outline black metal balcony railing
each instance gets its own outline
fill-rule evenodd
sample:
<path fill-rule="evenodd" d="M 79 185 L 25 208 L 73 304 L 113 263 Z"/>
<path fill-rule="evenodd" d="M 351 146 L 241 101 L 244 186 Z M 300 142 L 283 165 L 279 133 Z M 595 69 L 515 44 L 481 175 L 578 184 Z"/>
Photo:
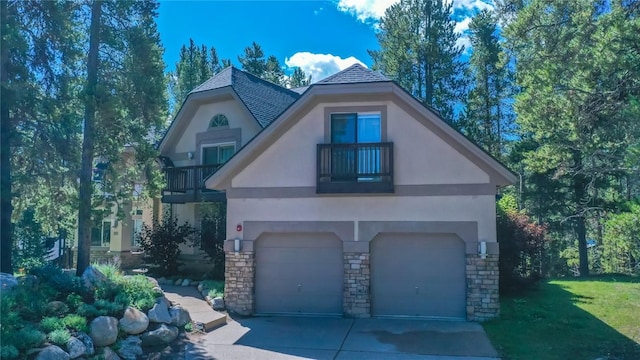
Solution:
<path fill-rule="evenodd" d="M 205 187 L 204 180 L 209 176 L 214 173 L 217 169 L 221 167 L 221 164 L 209 164 L 205 165 L 190 166 L 178 167 L 168 167 L 164 169 L 165 175 L 165 185 L 164 191 L 173 192 L 184 193 L 192 191 L 202 191 L 207 190 Z"/>
<path fill-rule="evenodd" d="M 393 143 L 387 142 L 383 143 L 362 143 L 340 144 L 317 144 L 317 193 L 390 193 L 394 192 L 393 171 Z"/>

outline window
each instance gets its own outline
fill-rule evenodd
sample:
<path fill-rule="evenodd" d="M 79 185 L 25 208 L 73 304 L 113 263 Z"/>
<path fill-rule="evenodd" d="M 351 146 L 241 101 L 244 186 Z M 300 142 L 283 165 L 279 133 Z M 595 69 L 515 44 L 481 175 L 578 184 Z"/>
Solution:
<path fill-rule="evenodd" d="M 140 246 L 139 237 L 142 232 L 143 220 L 141 219 L 133 219 L 132 233 L 131 240 L 131 244 L 132 248 L 139 248 Z"/>
<path fill-rule="evenodd" d="M 209 127 L 211 128 L 215 128 L 229 126 L 229 124 L 228 120 L 226 116 L 222 114 L 218 114 L 214 116 L 213 116 L 211 120 L 210 119 Z"/>
<path fill-rule="evenodd" d="M 235 143 L 225 143 L 227 144 L 205 145 L 202 148 L 202 154 L 201 161 L 202 165 L 211 164 L 222 164 L 226 162 L 234 154 L 235 150 Z"/>
<path fill-rule="evenodd" d="M 100 225 L 92 228 L 91 235 L 91 246 L 97 246 L 108 247 L 110 243 L 111 229 L 111 221 L 103 221 Z"/>
<path fill-rule="evenodd" d="M 380 173 L 380 150 L 379 146 L 353 145 L 355 144 L 381 143 L 381 116 L 377 111 L 370 113 L 337 113 L 331 115 L 331 144 L 350 144 L 355 146 L 335 146 L 332 150 L 332 160 L 331 164 L 333 177 L 333 181 L 377 181 L 381 178 L 375 174 Z"/>

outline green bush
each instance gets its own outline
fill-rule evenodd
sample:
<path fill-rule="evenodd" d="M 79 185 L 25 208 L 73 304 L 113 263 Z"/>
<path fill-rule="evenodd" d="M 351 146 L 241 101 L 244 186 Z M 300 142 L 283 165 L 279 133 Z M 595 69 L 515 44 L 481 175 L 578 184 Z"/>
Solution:
<path fill-rule="evenodd" d="M 46 338 L 45 334 L 38 330 L 34 328 L 29 326 L 19 330 L 14 333 L 8 341 L 9 345 L 13 345 L 20 350 L 25 350 L 41 346 L 45 342 Z"/>
<path fill-rule="evenodd" d="M 219 297 L 223 297 L 224 295 L 224 282 L 222 281 L 209 280 L 205 280 L 202 282 L 203 288 L 208 290 L 208 296 L 212 298 Z"/>
<path fill-rule="evenodd" d="M 35 268 L 30 271 L 30 274 L 37 276 L 41 285 L 45 284 L 54 290 L 54 297 L 59 297 L 60 300 L 64 300 L 69 293 L 82 293 L 84 289 L 80 278 L 68 273 L 63 272 L 63 270 L 57 266 L 53 265 L 46 265 L 44 266 Z"/>
<path fill-rule="evenodd" d="M 60 330 L 65 328 L 65 323 L 64 325 L 63 319 L 56 317 L 44 317 L 40 322 L 40 328 L 43 332 L 48 333 L 49 333 L 55 330 Z"/>
<path fill-rule="evenodd" d="M 149 281 L 146 276 L 140 275 L 136 275 L 134 276 L 124 277 L 121 283 L 122 291 L 119 295 L 124 295 L 127 301 L 127 305 L 133 306 L 142 311 L 146 311 L 152 308 L 155 302 L 157 295 L 154 289 L 154 284 Z"/>
<path fill-rule="evenodd" d="M 100 311 L 101 311 L 101 315 L 113 316 L 118 318 L 122 316 L 124 312 L 125 306 L 122 304 L 110 301 L 99 299 L 94 302 L 94 306 Z"/>
<path fill-rule="evenodd" d="M 79 332 L 87 332 L 88 330 L 87 323 L 87 319 L 80 315 L 74 314 L 70 314 L 61 319 L 65 327 Z"/>
<path fill-rule="evenodd" d="M 79 307 L 84 303 L 82 296 L 72 293 L 67 296 L 66 301 L 67 304 L 72 312 L 76 312 Z"/>
<path fill-rule="evenodd" d="M 140 240 L 141 247 L 144 251 L 150 262 L 156 267 L 154 272 L 164 276 L 177 273 L 178 269 L 181 264 L 178 259 L 181 252 L 180 245 L 186 243 L 192 246 L 197 239 L 199 231 L 186 222 L 178 227 L 178 219 L 167 216 L 160 221 L 154 220 L 152 226 L 143 225 L 142 233 Z"/>
<path fill-rule="evenodd" d="M 93 318 L 106 315 L 106 311 L 99 309 L 95 306 L 91 304 L 82 304 L 79 308 L 78 306 L 77 314 L 88 318 Z"/>
<path fill-rule="evenodd" d="M 123 276 L 120 270 L 119 265 L 113 262 L 109 262 L 111 263 L 99 264 L 96 263 L 91 265 L 102 273 L 108 279 L 112 281 L 116 281 Z"/>
<path fill-rule="evenodd" d="M 19 355 L 18 349 L 15 346 L 11 345 L 2 345 L 4 346 L 0 346 L 0 358 L 3 359 L 14 359 L 18 357 Z"/>
<path fill-rule="evenodd" d="M 53 331 L 49 333 L 48 338 L 51 343 L 59 346 L 63 348 L 65 348 L 71 337 L 71 336 L 70 332 L 66 329 L 59 329 Z"/>

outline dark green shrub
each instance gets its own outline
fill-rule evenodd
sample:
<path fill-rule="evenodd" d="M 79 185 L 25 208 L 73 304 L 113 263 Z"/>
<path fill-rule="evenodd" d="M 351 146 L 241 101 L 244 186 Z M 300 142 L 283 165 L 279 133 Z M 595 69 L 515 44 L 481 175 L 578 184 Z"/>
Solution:
<path fill-rule="evenodd" d="M 71 336 L 70 332 L 66 329 L 59 329 L 53 331 L 48 334 L 48 338 L 51 343 L 59 346 L 63 348 L 65 348 L 70 339 Z"/>
<path fill-rule="evenodd" d="M 55 290 L 55 297 L 59 297 L 60 300 L 64 300 L 69 293 L 82 293 L 84 290 L 81 279 L 71 274 L 65 272 L 60 268 L 54 265 L 46 265 L 44 266 L 35 268 L 30 271 L 30 274 L 37 276 L 41 284 L 45 284 Z"/>
<path fill-rule="evenodd" d="M 181 264 L 178 258 L 181 252 L 180 244 L 188 243 L 191 247 L 196 240 L 199 232 L 187 222 L 179 226 L 177 218 L 166 216 L 160 221 L 154 220 L 152 226 L 143 225 L 143 229 L 140 239 L 140 245 L 149 261 L 155 266 L 154 272 L 160 275 L 168 275 L 177 273 L 178 269 Z"/>
<path fill-rule="evenodd" d="M 55 330 L 65 329 L 65 325 L 62 319 L 57 317 L 44 317 L 40 322 L 40 329 L 45 333 L 49 333 Z"/>
<path fill-rule="evenodd" d="M 222 203 L 210 203 L 201 205 L 201 211 L 202 215 L 200 235 L 200 246 L 205 252 L 210 260 L 213 264 L 212 270 L 206 276 L 218 280 L 224 280 L 225 264 L 224 242 L 226 238 L 226 204 Z"/>
<path fill-rule="evenodd" d="M 77 314 L 84 317 L 91 319 L 100 316 L 106 315 L 106 311 L 98 309 L 97 307 L 91 304 L 82 304 L 82 305 L 78 307 Z"/>
<path fill-rule="evenodd" d="M 45 334 L 38 330 L 30 326 L 29 326 L 15 332 L 8 341 L 9 345 L 13 345 L 20 350 L 25 350 L 41 346 L 45 342 L 46 338 Z"/>
<path fill-rule="evenodd" d="M 66 301 L 66 302 L 69 307 L 71 312 L 76 312 L 79 307 L 84 303 L 83 300 L 82 296 L 72 293 L 67 296 Z"/>
<path fill-rule="evenodd" d="M 19 313 L 17 303 L 12 293 L 2 292 L 0 294 L 0 312 L 1 316 L 0 327 L 0 344 L 8 344 L 10 340 L 17 330 L 21 328 L 24 322 Z M 3 350 L 9 352 L 12 350 L 8 348 L 9 349 Z"/>
<path fill-rule="evenodd" d="M 80 315 L 74 314 L 70 314 L 61 319 L 65 327 L 72 330 L 86 332 L 88 331 L 87 323 L 87 319 Z"/>
<path fill-rule="evenodd" d="M 153 307 L 157 295 L 154 289 L 154 284 L 149 281 L 145 276 L 139 275 L 124 277 L 121 282 L 122 292 L 117 296 L 124 296 L 127 300 L 126 305 L 130 305 L 135 307 L 142 311 L 146 311 Z"/>
<path fill-rule="evenodd" d="M 18 350 L 15 346 L 11 345 L 4 345 L 0 346 L 0 358 L 3 359 L 13 359 L 18 358 L 19 354 Z"/>
<path fill-rule="evenodd" d="M 101 313 L 101 315 L 105 315 L 120 318 L 123 314 L 126 307 L 122 304 L 101 299 L 95 301 L 94 305 Z"/>
<path fill-rule="evenodd" d="M 14 236 L 17 241 L 14 242 L 14 248 L 12 253 L 14 258 L 16 268 L 23 268 L 27 272 L 33 268 L 45 264 L 44 258 L 50 248 L 47 243 L 47 238 L 45 233 L 35 214 L 35 209 L 31 208 L 27 208 L 22 214 L 15 226 L 14 231 Z"/>

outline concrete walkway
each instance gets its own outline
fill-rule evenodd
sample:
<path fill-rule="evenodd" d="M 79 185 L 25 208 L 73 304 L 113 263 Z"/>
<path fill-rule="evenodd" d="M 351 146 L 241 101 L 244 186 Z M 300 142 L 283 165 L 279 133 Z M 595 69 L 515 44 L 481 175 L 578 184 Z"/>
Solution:
<path fill-rule="evenodd" d="M 280 360 L 309 359 L 374 360 L 390 359 L 395 360 L 482 360 L 497 359 L 498 354 L 491 344 L 481 325 L 476 323 L 394 319 L 360 319 L 293 317 L 255 317 L 247 318 L 230 319 L 227 325 L 191 341 L 187 346 L 184 359 L 193 360 L 215 359 Z"/>
<path fill-rule="evenodd" d="M 188 311 L 191 317 L 192 321 L 201 326 L 205 331 L 209 331 L 218 327 L 225 325 L 227 321 L 226 315 L 213 310 L 209 304 L 205 301 L 199 291 L 195 288 L 191 286 L 187 286 L 161 285 L 167 299 L 175 303 L 179 304 Z"/>

